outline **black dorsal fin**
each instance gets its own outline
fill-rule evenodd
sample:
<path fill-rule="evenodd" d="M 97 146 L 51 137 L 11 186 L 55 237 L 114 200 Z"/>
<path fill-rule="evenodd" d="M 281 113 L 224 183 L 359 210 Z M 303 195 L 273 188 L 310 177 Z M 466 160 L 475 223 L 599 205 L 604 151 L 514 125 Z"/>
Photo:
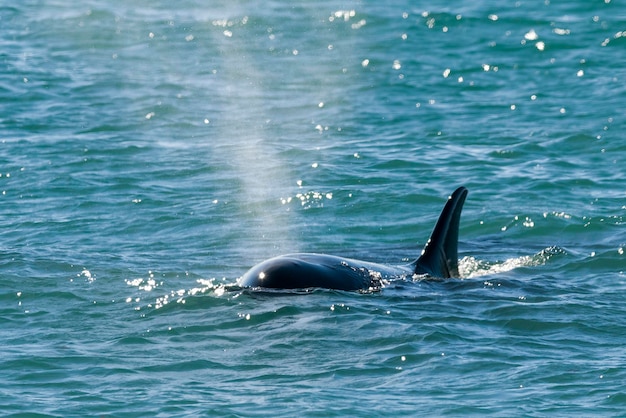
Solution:
<path fill-rule="evenodd" d="M 421 255 L 415 262 L 415 274 L 427 274 L 431 276 L 440 278 L 459 277 L 458 264 L 458 235 L 461 211 L 468 192 L 465 187 L 460 187 L 452 193 L 444 207 L 430 237 L 423 250 Z"/>

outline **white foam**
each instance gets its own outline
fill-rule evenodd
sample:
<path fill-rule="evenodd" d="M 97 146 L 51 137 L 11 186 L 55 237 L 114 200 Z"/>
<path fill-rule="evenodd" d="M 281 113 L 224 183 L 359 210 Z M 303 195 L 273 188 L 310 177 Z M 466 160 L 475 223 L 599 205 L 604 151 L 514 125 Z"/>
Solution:
<path fill-rule="evenodd" d="M 467 256 L 459 261 L 459 273 L 462 278 L 473 278 L 500 273 L 507 272 L 520 267 L 529 267 L 542 265 L 546 264 L 549 259 L 555 255 L 564 253 L 565 251 L 558 247 L 548 247 L 533 255 L 523 256 L 512 258 L 499 262 L 488 262 L 483 260 L 479 260 L 474 257 Z"/>

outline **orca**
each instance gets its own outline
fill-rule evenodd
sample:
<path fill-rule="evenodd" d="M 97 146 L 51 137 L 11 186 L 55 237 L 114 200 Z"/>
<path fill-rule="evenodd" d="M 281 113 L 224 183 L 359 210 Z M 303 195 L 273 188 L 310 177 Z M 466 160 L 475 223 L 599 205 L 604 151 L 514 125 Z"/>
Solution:
<path fill-rule="evenodd" d="M 411 278 L 415 275 L 437 278 L 458 278 L 458 235 L 461 211 L 468 192 L 465 187 L 458 187 L 448 199 L 432 232 L 420 256 L 411 264 L 400 266 L 392 266 L 323 254 L 307 253 L 299 253 L 283 255 L 263 261 L 250 269 L 239 279 L 239 285 L 244 288 L 279 289 L 300 289 L 319 288 L 350 291 L 380 289 L 387 280 Z"/>

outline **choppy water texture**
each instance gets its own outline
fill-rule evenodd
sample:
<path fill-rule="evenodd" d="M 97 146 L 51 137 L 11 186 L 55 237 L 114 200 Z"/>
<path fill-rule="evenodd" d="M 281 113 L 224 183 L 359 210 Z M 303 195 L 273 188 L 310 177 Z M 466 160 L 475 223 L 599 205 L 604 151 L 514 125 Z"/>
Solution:
<path fill-rule="evenodd" d="M 3 415 L 39 413 L 43 416 L 397 416 L 401 415 L 594 416 L 622 414 L 626 405 L 626 225 L 625 161 L 626 157 L 626 9 L 620 1 L 448 2 L 445 7 L 422 2 L 329 1 L 296 3 L 279 1 L 83 2 L 27 0 L 0 6 L 0 408 Z M 460 226 L 461 279 L 444 281 L 399 281 L 373 294 L 316 290 L 308 293 L 269 294 L 237 290 L 236 279 L 258 260 L 290 251 L 324 252 L 398 265 L 417 256 L 448 194 L 461 184 L 470 190 Z"/>

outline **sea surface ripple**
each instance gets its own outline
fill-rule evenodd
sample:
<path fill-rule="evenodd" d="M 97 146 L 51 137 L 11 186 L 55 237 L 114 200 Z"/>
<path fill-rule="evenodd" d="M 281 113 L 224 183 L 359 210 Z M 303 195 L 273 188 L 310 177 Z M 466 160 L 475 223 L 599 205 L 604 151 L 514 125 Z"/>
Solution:
<path fill-rule="evenodd" d="M 626 9 L 620 1 L 446 2 L 311 1 L 298 4 L 282 1 L 80 2 L 27 0 L 0 6 L 0 412 L 4 416 L 512 416 L 620 416 L 626 406 L 626 192 L 623 184 L 626 173 Z M 238 288 L 237 278 L 262 259 L 294 251 L 320 252 L 402 265 L 418 256 L 448 195 L 461 184 L 470 189 L 460 227 L 460 280 L 396 280 L 377 292 L 259 292 Z"/>

